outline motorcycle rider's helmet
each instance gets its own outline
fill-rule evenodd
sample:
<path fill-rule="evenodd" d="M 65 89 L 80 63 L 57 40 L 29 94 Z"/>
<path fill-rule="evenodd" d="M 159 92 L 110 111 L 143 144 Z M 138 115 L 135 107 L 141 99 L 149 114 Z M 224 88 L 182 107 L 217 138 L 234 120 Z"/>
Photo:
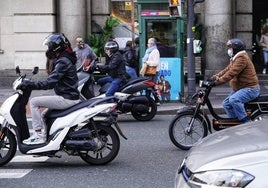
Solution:
<path fill-rule="evenodd" d="M 230 39 L 227 43 L 227 47 L 230 48 L 234 49 L 233 50 L 233 55 L 237 54 L 239 51 L 242 51 L 246 49 L 246 45 L 245 42 L 240 39 L 234 38 L 235 39 Z"/>
<path fill-rule="evenodd" d="M 54 33 L 56 34 L 52 34 L 47 37 L 46 38 L 43 43 L 43 45 L 47 45 L 48 49 L 46 52 L 46 56 L 50 59 L 54 57 L 58 53 L 64 52 L 63 51 L 70 46 L 70 44 L 69 40 L 65 37 L 63 33 Z"/>
<path fill-rule="evenodd" d="M 119 46 L 117 42 L 115 41 L 110 41 L 106 42 L 106 43 L 104 47 L 104 50 L 110 50 L 110 51 L 112 54 L 118 51 L 119 50 Z"/>

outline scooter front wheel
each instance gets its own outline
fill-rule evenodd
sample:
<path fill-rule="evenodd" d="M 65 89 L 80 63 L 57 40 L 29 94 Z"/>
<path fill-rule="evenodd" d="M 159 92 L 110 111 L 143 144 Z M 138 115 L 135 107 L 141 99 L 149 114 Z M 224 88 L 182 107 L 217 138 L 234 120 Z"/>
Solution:
<path fill-rule="evenodd" d="M 149 101 L 148 106 L 145 107 L 149 108 L 145 111 L 132 110 L 131 113 L 133 117 L 137 120 L 142 121 L 148 121 L 152 119 L 153 119 L 157 112 L 157 106 L 155 101 L 150 97 L 148 99 Z"/>
<path fill-rule="evenodd" d="M 92 128 L 92 132 L 93 137 L 94 141 L 96 139 L 100 142 L 101 146 L 99 149 L 92 151 L 86 151 L 86 153 L 82 152 L 80 153 L 80 157 L 86 162 L 93 165 L 103 165 L 108 163 L 112 161 L 117 155 L 119 151 L 120 147 L 120 142 L 119 137 L 116 131 L 111 127 L 110 127 L 103 125 L 97 125 L 97 129 L 98 133 L 96 134 Z"/>
<path fill-rule="evenodd" d="M 177 147 L 184 150 L 188 150 L 197 142 L 206 136 L 207 136 L 208 132 L 207 122 L 206 121 L 201 115 L 197 115 L 197 117 L 193 119 L 194 113 L 195 112 L 190 111 L 186 111 L 184 112 L 178 113 L 174 119 L 172 121 L 169 127 L 169 136 L 173 144 Z M 193 120 L 193 124 L 191 128 L 189 128 L 191 120 L 192 122 Z"/>
<path fill-rule="evenodd" d="M 0 139 L 0 166 L 2 166 L 8 163 L 14 156 L 16 152 L 17 146 L 17 144 L 15 136 L 12 132 L 7 129 L 6 131 L 2 132 Z"/>

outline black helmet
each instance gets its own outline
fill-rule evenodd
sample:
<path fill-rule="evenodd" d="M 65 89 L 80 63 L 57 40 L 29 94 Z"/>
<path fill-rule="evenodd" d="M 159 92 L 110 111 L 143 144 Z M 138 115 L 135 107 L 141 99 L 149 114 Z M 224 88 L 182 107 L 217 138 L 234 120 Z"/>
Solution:
<path fill-rule="evenodd" d="M 104 47 L 104 50 L 110 50 L 112 54 L 113 53 L 114 53 L 118 51 L 119 50 L 119 46 L 117 42 L 115 41 L 110 41 L 106 42 L 106 43 Z"/>
<path fill-rule="evenodd" d="M 227 42 L 227 46 L 228 48 L 232 48 L 233 50 L 233 55 L 237 54 L 239 51 L 242 51 L 246 49 L 246 46 L 245 42 L 240 39 L 234 38 L 236 39 L 231 39 Z"/>
<path fill-rule="evenodd" d="M 65 34 L 59 33 L 54 33 L 56 34 L 52 34 L 47 37 L 46 38 L 43 43 L 43 45 L 47 45 L 48 46 L 48 50 L 46 51 L 46 55 L 49 59 L 54 57 L 56 53 L 60 53 L 64 51 L 66 48 L 70 46 L 70 42 L 69 41 L 64 35 Z"/>

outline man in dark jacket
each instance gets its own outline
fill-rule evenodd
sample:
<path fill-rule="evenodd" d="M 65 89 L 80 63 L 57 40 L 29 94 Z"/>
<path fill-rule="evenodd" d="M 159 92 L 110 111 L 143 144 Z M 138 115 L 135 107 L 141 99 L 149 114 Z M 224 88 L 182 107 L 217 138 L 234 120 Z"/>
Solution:
<path fill-rule="evenodd" d="M 120 88 L 121 83 L 125 81 L 126 77 L 125 60 L 122 55 L 119 51 L 119 47 L 117 43 L 114 41 L 108 41 L 105 45 L 104 50 L 105 48 L 106 57 L 106 61 L 105 65 L 99 65 L 98 68 L 103 72 L 105 72 L 109 74 L 109 76 L 101 78 L 98 80 L 98 84 L 102 86 L 107 83 L 110 83 L 109 87 L 106 92 L 106 96 L 113 96 L 115 92 Z"/>
<path fill-rule="evenodd" d="M 78 80 L 76 72 L 76 56 L 72 49 L 68 39 L 62 34 L 58 33 L 59 34 L 51 34 L 45 39 L 44 44 L 48 46 L 48 50 L 46 51 L 46 55 L 48 59 L 55 59 L 55 64 L 47 79 L 43 81 L 33 82 L 25 82 L 17 87 L 22 89 L 26 88 L 30 88 L 34 90 L 41 90 L 54 89 L 56 95 L 51 96 L 47 96 L 35 97 L 30 100 L 30 107 L 32 118 L 32 126 L 35 131 L 33 135 L 27 139 L 22 142 L 29 145 L 34 144 L 40 144 L 46 142 L 46 133 L 42 132 L 43 126 L 42 116 L 45 112 L 41 115 L 40 108 L 57 109 L 64 109 L 72 106 L 80 102 L 79 97 L 78 84 Z"/>

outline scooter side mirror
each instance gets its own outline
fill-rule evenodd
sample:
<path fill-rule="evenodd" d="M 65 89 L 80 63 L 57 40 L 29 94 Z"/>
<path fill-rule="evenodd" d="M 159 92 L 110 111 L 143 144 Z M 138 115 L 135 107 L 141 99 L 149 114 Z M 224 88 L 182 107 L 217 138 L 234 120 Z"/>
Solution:
<path fill-rule="evenodd" d="M 36 66 L 36 68 L 35 66 L 32 72 L 34 75 L 38 73 L 39 71 L 39 67 Z"/>
<path fill-rule="evenodd" d="M 20 70 L 19 66 L 16 66 L 16 70 L 15 68 L 16 72 L 16 74 L 20 74 L 21 73 Z"/>

